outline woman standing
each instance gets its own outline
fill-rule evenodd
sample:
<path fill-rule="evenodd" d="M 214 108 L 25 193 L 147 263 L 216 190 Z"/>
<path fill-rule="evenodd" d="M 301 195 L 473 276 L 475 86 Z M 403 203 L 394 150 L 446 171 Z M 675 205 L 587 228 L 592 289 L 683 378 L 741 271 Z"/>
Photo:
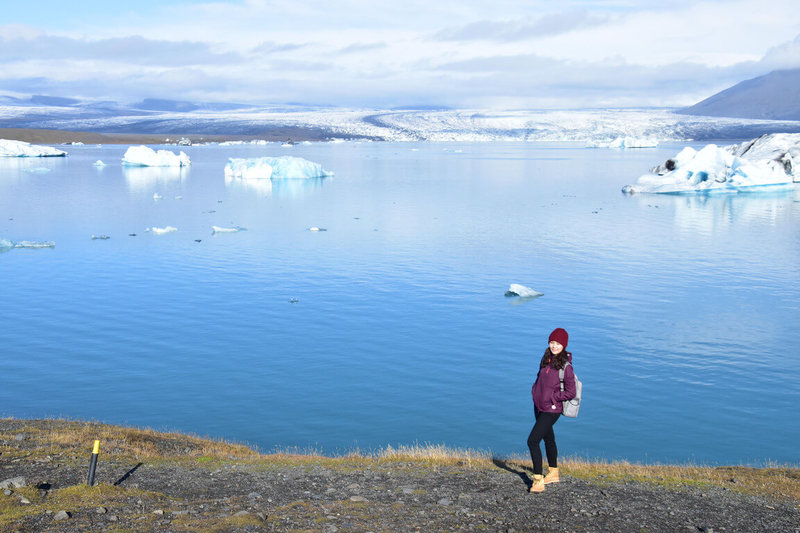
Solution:
<path fill-rule="evenodd" d="M 537 493 L 544 491 L 546 484 L 559 482 L 557 455 L 557 449 L 553 427 L 562 412 L 562 401 L 573 399 L 576 395 L 575 378 L 571 363 L 573 354 L 566 351 L 568 340 L 568 334 L 563 328 L 556 328 L 549 336 L 549 346 L 542 357 L 537 378 L 532 388 L 535 417 L 536 421 L 527 441 L 533 463 L 534 477 L 530 492 Z M 543 461 L 540 446 L 543 439 L 549 468 L 547 477 L 543 477 Z M 559 372 L 564 369 L 564 389 L 562 392 Z"/>

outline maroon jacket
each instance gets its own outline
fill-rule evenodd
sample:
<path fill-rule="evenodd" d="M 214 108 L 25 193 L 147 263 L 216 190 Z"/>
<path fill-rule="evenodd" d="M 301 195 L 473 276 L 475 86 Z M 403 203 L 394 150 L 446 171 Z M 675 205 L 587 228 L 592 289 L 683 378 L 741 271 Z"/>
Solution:
<path fill-rule="evenodd" d="M 550 366 L 545 367 L 540 369 L 536 380 L 532 387 L 532 395 L 535 407 L 542 412 L 562 414 L 562 401 L 573 399 L 576 395 L 575 377 L 571 363 L 564 368 L 564 391 L 560 391 L 560 385 L 559 370 Z M 567 351 L 568 361 L 572 362 L 572 354 Z"/>

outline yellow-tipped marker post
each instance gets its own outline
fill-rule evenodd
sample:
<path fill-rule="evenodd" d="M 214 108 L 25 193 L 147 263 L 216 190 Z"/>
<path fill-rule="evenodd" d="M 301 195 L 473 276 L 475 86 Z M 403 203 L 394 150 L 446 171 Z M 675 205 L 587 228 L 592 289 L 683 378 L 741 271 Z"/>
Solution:
<path fill-rule="evenodd" d="M 95 474 L 98 460 L 99 452 L 99 447 L 100 441 L 95 439 L 89 467 L 89 470 L 87 484 L 89 486 L 93 486 L 95 479 Z"/>

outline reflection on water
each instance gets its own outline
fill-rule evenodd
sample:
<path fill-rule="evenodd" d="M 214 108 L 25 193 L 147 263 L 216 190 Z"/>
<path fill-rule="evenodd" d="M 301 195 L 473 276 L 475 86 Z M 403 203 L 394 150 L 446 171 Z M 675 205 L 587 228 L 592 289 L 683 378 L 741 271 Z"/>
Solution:
<path fill-rule="evenodd" d="M 151 189 L 155 186 L 180 181 L 184 178 L 188 177 L 190 171 L 190 167 L 138 167 L 122 166 L 122 171 L 128 185 L 130 191 L 145 191 Z"/>
<path fill-rule="evenodd" d="M 274 196 L 279 198 L 296 197 L 300 197 L 310 192 L 320 189 L 323 185 L 324 180 L 331 178 L 283 179 L 242 179 L 225 175 L 225 180 L 226 186 L 232 189 L 238 189 L 266 196 Z"/>
<path fill-rule="evenodd" d="M 45 173 L 64 164 L 67 159 L 62 157 L 55 158 L 51 157 L 0 157 L 0 175 L 12 175 L 19 172 L 34 173 Z"/>
<path fill-rule="evenodd" d="M 639 202 L 653 208 L 673 209 L 676 228 L 683 234 L 692 234 L 710 237 L 734 229 L 738 226 L 756 224 L 772 226 L 791 219 L 793 210 L 800 208 L 796 200 L 800 193 L 800 186 L 792 190 L 779 190 L 767 192 L 740 194 L 712 195 L 703 194 L 695 195 L 662 195 L 656 196 L 648 195 L 639 197 Z"/>

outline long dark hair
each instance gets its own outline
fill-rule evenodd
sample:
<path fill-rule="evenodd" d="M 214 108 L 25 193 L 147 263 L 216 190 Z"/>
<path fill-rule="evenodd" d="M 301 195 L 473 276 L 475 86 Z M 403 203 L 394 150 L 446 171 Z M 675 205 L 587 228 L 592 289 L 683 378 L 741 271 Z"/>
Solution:
<path fill-rule="evenodd" d="M 569 353 L 564 348 L 558 355 L 553 355 L 548 347 L 545 351 L 540 364 L 540 369 L 544 368 L 548 366 L 557 370 L 560 370 L 564 368 L 569 360 Z"/>

